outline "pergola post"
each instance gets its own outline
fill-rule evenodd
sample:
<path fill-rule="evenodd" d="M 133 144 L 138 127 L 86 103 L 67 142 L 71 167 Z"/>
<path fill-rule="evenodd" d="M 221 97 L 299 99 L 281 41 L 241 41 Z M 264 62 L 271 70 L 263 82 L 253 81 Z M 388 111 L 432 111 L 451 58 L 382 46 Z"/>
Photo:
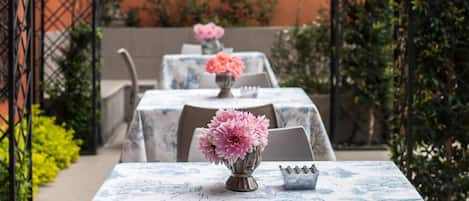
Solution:
<path fill-rule="evenodd" d="M 413 145 L 413 95 L 415 75 L 416 61 L 416 53 L 414 40 L 415 32 L 415 18 L 414 13 L 412 9 L 412 4 L 411 0 L 406 0 L 406 10 L 408 17 L 407 39 L 406 44 L 406 53 L 407 73 L 406 96 L 407 111 L 407 115 L 405 131 L 406 138 L 407 156 L 406 160 L 407 170 L 407 177 L 411 178 L 412 174 L 410 165 L 412 161 Z"/>
<path fill-rule="evenodd" d="M 340 79 L 340 73 L 339 69 L 340 59 L 339 57 L 340 53 L 340 38 L 339 21 L 340 23 L 339 16 L 339 0 L 331 0 L 330 11 L 331 40 L 330 61 L 330 82 L 331 86 L 330 95 L 330 139 L 333 144 L 336 136 L 337 117 L 338 99 L 338 87 L 337 85 Z"/>

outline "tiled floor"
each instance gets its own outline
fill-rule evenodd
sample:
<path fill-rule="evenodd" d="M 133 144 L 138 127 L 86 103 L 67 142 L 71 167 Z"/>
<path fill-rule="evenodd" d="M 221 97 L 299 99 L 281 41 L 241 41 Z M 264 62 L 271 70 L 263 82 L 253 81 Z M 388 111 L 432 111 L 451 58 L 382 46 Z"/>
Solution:
<path fill-rule="evenodd" d="M 113 145 L 109 145 L 100 149 L 98 155 L 90 156 L 81 156 L 80 160 L 67 169 L 60 172 L 60 173 L 55 182 L 39 188 L 35 201 L 90 201 L 106 178 L 110 173 L 114 165 L 118 163 L 120 151 L 120 146 L 118 142 Z M 389 160 L 388 151 L 336 151 L 337 160 Z M 118 135 L 122 136 L 123 132 Z M 116 139 L 122 139 L 121 137 Z"/>

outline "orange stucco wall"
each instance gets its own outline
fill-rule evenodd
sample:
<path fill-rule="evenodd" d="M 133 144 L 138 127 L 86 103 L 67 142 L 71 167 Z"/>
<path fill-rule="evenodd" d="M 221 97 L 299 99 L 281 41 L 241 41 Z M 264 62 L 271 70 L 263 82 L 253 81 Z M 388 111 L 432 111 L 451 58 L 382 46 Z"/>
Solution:
<path fill-rule="evenodd" d="M 311 23 L 317 16 L 321 8 L 327 9 L 329 5 L 329 0 L 277 0 L 277 4 L 271 24 L 271 26 L 284 26 L 295 25 L 297 17 L 300 24 Z M 143 8 L 146 4 L 146 0 L 122 0 L 121 7 L 124 12 L 127 12 L 129 8 L 135 7 L 136 8 Z M 141 10 L 139 14 L 141 19 L 142 26 L 152 26 L 153 21 L 150 13 Z M 217 0 L 212 0 L 210 7 L 216 7 L 219 1 Z M 172 2 L 173 6 L 174 7 L 176 1 L 174 0 L 170 2 Z M 177 13 L 177 8 L 174 8 L 175 13 Z"/>
<path fill-rule="evenodd" d="M 19 24 L 23 23 L 24 16 L 24 12 L 23 10 L 25 1 L 20 1 L 18 5 L 18 14 L 17 12 Z M 9 101 L 5 100 L 4 101 L 0 103 L 0 115 L 3 117 L 8 117 L 8 102 Z M 19 102 L 16 104 L 21 107 L 23 105 L 25 96 L 24 97 L 23 90 L 25 91 L 28 89 L 24 88 L 23 89 L 19 88 L 18 95 L 15 101 Z M 19 48 L 17 53 L 18 61 L 18 66 L 19 66 L 23 67 L 25 54 L 24 53 L 21 48 Z M 27 37 L 26 32 L 22 32 L 19 39 L 21 42 L 20 47 L 26 47 L 26 45 Z M 25 76 L 23 76 L 19 82 L 21 82 L 21 85 L 25 86 L 26 82 L 27 81 Z M 0 121 L 0 126 L 3 126 L 6 122 L 2 121 Z M 21 69 L 17 69 L 17 73 L 24 70 L 22 67 Z M 5 60 L 8 58 L 0 58 Z M 18 116 L 16 116 L 15 119 L 18 119 Z M 8 54 L 3 55 L 7 57 Z"/>

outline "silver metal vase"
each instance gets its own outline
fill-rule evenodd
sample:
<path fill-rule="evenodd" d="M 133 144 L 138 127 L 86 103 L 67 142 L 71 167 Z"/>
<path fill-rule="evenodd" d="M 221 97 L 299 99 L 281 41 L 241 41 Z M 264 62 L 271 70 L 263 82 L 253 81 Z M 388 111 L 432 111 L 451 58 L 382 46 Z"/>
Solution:
<path fill-rule="evenodd" d="M 255 179 L 252 175 L 254 171 L 259 165 L 261 161 L 261 153 L 260 148 L 256 148 L 251 152 L 246 155 L 245 159 L 241 160 L 233 161 L 224 161 L 225 166 L 231 170 L 232 174 L 226 182 L 226 189 L 239 192 L 249 192 L 257 190 L 258 185 Z"/>
<path fill-rule="evenodd" d="M 202 54 L 206 55 L 209 54 L 215 54 L 219 52 L 223 51 L 223 46 L 218 39 L 211 39 L 209 40 L 204 40 L 201 42 Z"/>
<path fill-rule="evenodd" d="M 223 73 L 219 74 L 216 74 L 215 79 L 216 82 L 220 89 L 220 91 L 217 97 L 220 98 L 230 98 L 234 97 L 231 91 L 231 89 L 233 86 L 235 82 L 235 77 L 229 73 Z"/>

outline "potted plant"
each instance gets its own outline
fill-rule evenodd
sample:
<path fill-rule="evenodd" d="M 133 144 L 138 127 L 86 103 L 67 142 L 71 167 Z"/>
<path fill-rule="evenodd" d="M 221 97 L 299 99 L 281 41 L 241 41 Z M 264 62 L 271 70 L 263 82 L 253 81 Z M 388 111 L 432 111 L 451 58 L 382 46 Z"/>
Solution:
<path fill-rule="evenodd" d="M 233 110 L 219 110 L 208 125 L 208 128 L 199 137 L 199 147 L 206 159 L 213 163 L 217 164 L 222 163 L 231 170 L 232 174 L 226 182 L 226 188 L 230 190 L 244 192 L 254 191 L 258 188 L 258 184 L 252 175 L 253 171 L 257 168 L 261 161 L 261 153 L 268 144 L 268 132 L 269 120 L 263 116 L 255 116 L 248 112 L 244 112 Z"/>

